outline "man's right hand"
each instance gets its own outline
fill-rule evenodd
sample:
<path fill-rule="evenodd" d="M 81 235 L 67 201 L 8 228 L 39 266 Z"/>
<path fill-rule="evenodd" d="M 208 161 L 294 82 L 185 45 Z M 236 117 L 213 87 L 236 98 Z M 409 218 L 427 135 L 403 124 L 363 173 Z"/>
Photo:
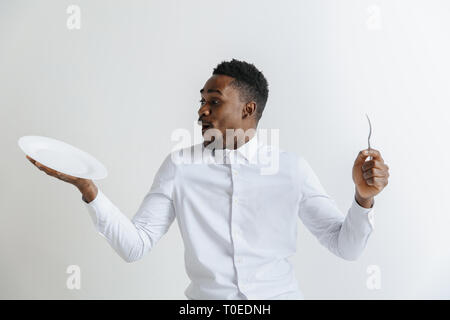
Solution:
<path fill-rule="evenodd" d="M 98 192 L 98 190 L 92 180 L 88 179 L 80 178 L 65 174 L 45 166 L 33 159 L 27 155 L 26 158 L 34 165 L 40 170 L 45 172 L 46 174 L 73 185 L 77 187 L 83 195 L 83 200 L 88 203 L 95 199 Z"/>

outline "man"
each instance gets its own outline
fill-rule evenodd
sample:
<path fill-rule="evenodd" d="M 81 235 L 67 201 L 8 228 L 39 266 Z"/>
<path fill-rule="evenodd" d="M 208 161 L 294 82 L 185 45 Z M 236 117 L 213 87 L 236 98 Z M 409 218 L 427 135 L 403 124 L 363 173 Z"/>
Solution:
<path fill-rule="evenodd" d="M 321 243 L 333 253 L 347 260 L 355 260 L 362 253 L 372 229 L 374 197 L 388 184 L 388 167 L 377 150 L 372 149 L 360 151 L 353 165 L 353 180 L 355 184 L 355 195 L 346 217 L 337 207 L 336 203 L 328 196 L 309 164 L 304 158 L 262 143 L 254 133 L 263 112 L 268 96 L 268 85 L 264 76 L 254 65 L 234 59 L 218 65 L 201 90 L 201 99 L 198 113 L 204 139 L 203 143 L 172 152 L 166 158 L 156 174 L 150 190 L 144 198 L 138 211 L 131 221 L 89 180 L 69 176 L 50 169 L 29 158 L 40 169 L 50 175 L 75 185 L 80 191 L 97 229 L 124 260 L 129 262 L 138 260 L 155 245 L 176 218 L 184 241 L 186 270 L 191 282 L 185 292 L 188 299 L 303 299 L 289 259 L 296 251 L 297 216 Z M 273 159 L 275 155 L 279 164 L 275 173 L 262 175 L 263 163 L 254 159 L 259 156 Z M 191 154 L 200 147 L 202 160 L 193 163 L 177 162 L 174 156 L 183 153 Z M 251 132 L 242 139 L 242 135 L 228 135 L 230 131 Z M 209 131 L 217 133 L 212 138 Z M 365 161 L 370 156 L 374 159 Z"/>

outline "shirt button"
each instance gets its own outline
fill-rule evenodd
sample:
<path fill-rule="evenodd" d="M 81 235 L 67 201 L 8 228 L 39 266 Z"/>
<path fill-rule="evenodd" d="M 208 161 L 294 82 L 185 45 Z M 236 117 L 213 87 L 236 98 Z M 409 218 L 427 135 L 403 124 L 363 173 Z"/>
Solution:
<path fill-rule="evenodd" d="M 237 205 L 238 201 L 238 198 L 235 197 L 233 200 L 235 204 L 236 203 Z"/>
<path fill-rule="evenodd" d="M 233 171 L 232 171 L 234 176 L 238 175 L 238 171 L 233 169 Z"/>
<path fill-rule="evenodd" d="M 244 260 L 240 257 L 237 257 L 236 260 L 237 263 L 240 263 Z"/>

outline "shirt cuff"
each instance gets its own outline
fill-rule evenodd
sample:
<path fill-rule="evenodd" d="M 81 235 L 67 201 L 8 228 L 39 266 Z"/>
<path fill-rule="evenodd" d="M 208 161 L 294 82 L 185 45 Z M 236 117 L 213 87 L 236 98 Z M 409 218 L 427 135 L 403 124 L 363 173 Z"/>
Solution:
<path fill-rule="evenodd" d="M 355 217 L 360 218 L 369 222 L 372 229 L 374 228 L 374 207 L 375 203 L 373 204 L 371 208 L 367 208 L 363 207 L 357 203 L 357 202 L 354 196 L 353 199 L 350 211 L 352 212 Z"/>
<path fill-rule="evenodd" d="M 106 224 L 108 217 L 114 214 L 114 206 L 108 198 L 104 194 L 99 188 L 98 192 L 95 198 L 91 202 L 87 203 L 82 199 L 83 203 L 87 209 L 89 213 L 96 229 L 103 237 L 102 228 Z"/>

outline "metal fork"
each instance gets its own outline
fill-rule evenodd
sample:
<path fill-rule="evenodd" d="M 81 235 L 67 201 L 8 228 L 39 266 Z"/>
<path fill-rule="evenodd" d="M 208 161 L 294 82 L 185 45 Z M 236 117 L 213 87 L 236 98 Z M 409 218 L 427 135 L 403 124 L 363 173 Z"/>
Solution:
<path fill-rule="evenodd" d="M 367 114 L 366 115 L 367 119 L 369 123 L 369 129 L 368 144 L 368 148 L 369 152 L 371 148 L 370 144 L 370 140 L 372 132 L 372 127 L 371 122 Z M 372 156 L 371 157 L 370 155 L 369 160 L 372 160 Z"/>

